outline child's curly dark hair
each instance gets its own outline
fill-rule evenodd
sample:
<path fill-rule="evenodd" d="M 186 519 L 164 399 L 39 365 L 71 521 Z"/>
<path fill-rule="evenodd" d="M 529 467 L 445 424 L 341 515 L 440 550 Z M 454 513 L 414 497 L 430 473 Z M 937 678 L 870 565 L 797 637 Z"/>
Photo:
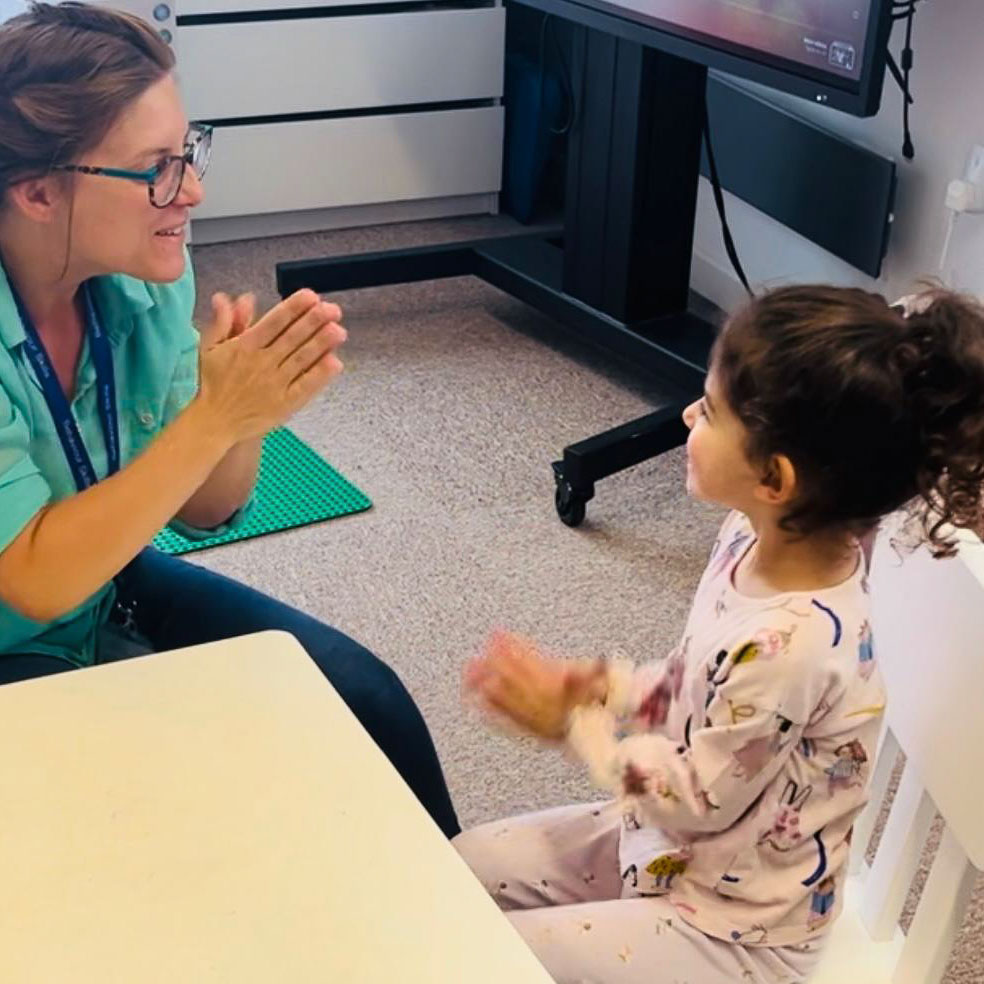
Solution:
<path fill-rule="evenodd" d="M 801 486 L 798 496 L 783 520 L 784 529 L 803 535 L 837 527 L 861 535 L 875 527 L 883 516 L 911 503 L 919 512 L 925 534 L 936 555 L 953 553 L 953 541 L 945 535 L 944 525 L 974 526 L 980 523 L 984 477 L 984 306 L 969 297 L 933 287 L 915 299 L 908 317 L 880 296 L 857 289 L 811 286 L 780 288 L 753 300 L 726 323 L 712 353 L 712 370 L 726 399 L 748 432 L 747 456 L 765 466 L 772 455 L 783 454 L 793 462 Z"/>

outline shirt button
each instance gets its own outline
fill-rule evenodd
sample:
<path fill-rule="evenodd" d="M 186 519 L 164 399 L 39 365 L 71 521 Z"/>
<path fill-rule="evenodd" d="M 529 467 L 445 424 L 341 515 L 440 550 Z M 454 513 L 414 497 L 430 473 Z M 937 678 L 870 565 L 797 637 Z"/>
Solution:
<path fill-rule="evenodd" d="M 144 411 L 139 414 L 139 421 L 146 427 L 151 427 L 154 423 L 154 415 L 148 411 Z"/>

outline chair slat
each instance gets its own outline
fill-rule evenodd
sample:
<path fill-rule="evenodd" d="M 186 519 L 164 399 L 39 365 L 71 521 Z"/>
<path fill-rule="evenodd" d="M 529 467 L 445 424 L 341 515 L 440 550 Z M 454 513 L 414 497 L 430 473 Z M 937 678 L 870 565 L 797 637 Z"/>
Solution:
<path fill-rule="evenodd" d="M 860 915 L 874 942 L 884 942 L 892 939 L 936 811 L 915 770 L 906 765 L 873 863 L 864 884 Z"/>
<path fill-rule="evenodd" d="M 855 823 L 853 832 L 849 867 L 849 874 L 856 875 L 861 873 L 865 855 L 886 794 L 901 747 L 890 729 L 885 729 L 876 760 L 876 765 L 871 782 L 869 803 Z"/>
<path fill-rule="evenodd" d="M 892 984 L 939 984 L 946 970 L 956 935 L 962 924 L 976 879 L 977 872 L 948 826 L 945 831 L 899 960 Z"/>

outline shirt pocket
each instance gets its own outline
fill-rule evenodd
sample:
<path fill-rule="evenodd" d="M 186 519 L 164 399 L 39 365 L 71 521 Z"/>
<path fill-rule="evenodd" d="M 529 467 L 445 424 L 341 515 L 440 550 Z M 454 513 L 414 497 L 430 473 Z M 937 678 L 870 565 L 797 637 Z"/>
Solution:
<path fill-rule="evenodd" d="M 119 407 L 120 435 L 123 462 L 127 463 L 144 451 L 162 429 L 163 419 L 162 409 L 154 400 L 138 398 L 126 401 Z"/>

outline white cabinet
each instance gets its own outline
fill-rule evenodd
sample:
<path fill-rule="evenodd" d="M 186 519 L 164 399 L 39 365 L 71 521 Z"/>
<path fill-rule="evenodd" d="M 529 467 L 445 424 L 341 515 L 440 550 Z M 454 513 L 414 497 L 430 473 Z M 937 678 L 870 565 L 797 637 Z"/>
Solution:
<path fill-rule="evenodd" d="M 224 128 L 216 132 L 212 166 L 206 180 L 206 200 L 195 212 L 202 219 L 317 209 L 327 206 L 339 208 L 386 202 L 408 202 L 498 192 L 501 168 L 502 116 L 499 107 L 265 124 Z"/>
<path fill-rule="evenodd" d="M 218 119 L 346 110 L 369 110 L 381 107 L 491 99 L 501 97 L 503 80 L 504 8 L 489 8 L 469 10 L 447 10 L 178 27 L 179 74 L 189 113 L 195 119 Z"/>
<path fill-rule="evenodd" d="M 193 233 L 196 242 L 415 218 L 496 211 L 501 183 L 505 9 L 494 0 L 482 5 L 474 0 L 402 0 L 397 4 L 368 0 L 113 0 L 152 22 L 173 45 L 178 59 L 178 77 L 190 119 L 214 123 L 213 161 L 206 182 L 206 200 L 194 213 Z"/>

